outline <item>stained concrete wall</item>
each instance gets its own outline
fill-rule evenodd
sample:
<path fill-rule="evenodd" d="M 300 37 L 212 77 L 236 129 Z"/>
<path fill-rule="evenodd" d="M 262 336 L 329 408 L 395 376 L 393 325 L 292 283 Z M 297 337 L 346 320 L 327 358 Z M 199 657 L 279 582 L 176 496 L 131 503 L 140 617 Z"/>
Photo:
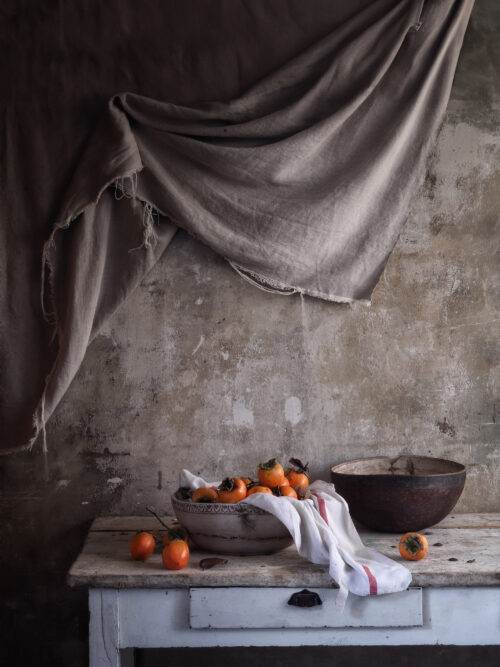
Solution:
<path fill-rule="evenodd" d="M 49 455 L 46 463 L 40 449 L 0 460 L 3 500 L 2 556 L 15 554 L 14 575 L 4 582 L 4 609 L 18 639 L 32 627 L 31 647 L 18 641 L 16 657 L 38 655 L 38 664 L 85 664 L 87 620 L 85 593 L 65 588 L 65 572 L 78 552 L 91 518 L 102 513 L 144 513 L 147 503 L 166 511 L 180 468 L 186 467 L 213 480 L 231 472 L 252 472 L 258 462 L 275 454 L 285 461 L 291 454 L 310 461 L 313 476 L 327 478 L 330 465 L 347 459 L 382 454 L 416 453 L 455 459 L 468 465 L 468 481 L 458 508 L 463 511 L 500 511 L 500 449 L 498 212 L 500 201 L 499 141 L 500 75 L 500 9 L 495 2 L 480 1 L 475 8 L 463 49 L 447 115 L 423 189 L 415 199 L 409 219 L 368 308 L 262 293 L 245 282 L 220 258 L 184 234 L 179 233 L 161 261 L 91 345 L 77 377 L 48 426 Z"/>

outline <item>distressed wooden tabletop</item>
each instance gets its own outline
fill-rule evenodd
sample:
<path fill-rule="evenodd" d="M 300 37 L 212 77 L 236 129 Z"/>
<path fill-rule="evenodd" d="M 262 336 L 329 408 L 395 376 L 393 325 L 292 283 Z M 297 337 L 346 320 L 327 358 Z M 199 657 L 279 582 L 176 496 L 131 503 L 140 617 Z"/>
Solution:
<path fill-rule="evenodd" d="M 178 571 L 171 571 L 163 567 L 159 547 L 147 562 L 134 561 L 130 556 L 128 544 L 134 533 L 140 530 L 148 530 L 161 538 L 164 532 L 153 517 L 103 517 L 94 520 L 82 551 L 71 568 L 67 578 L 70 585 L 103 588 L 179 588 L 221 586 L 235 586 L 326 587 L 335 586 L 325 566 L 315 565 L 299 556 L 294 545 L 274 555 L 244 557 L 226 556 L 228 563 L 203 571 L 198 563 L 204 558 L 217 555 L 192 549 L 188 567 Z M 399 535 L 373 532 L 361 529 L 360 534 L 365 544 L 396 560 L 403 562 L 412 572 L 412 586 L 432 587 L 471 586 L 500 586 L 500 514 L 452 514 L 434 527 L 421 531 L 429 541 L 429 552 L 425 559 L 417 562 L 402 561 L 398 551 Z M 172 517 L 164 517 L 167 524 L 174 522 Z"/>

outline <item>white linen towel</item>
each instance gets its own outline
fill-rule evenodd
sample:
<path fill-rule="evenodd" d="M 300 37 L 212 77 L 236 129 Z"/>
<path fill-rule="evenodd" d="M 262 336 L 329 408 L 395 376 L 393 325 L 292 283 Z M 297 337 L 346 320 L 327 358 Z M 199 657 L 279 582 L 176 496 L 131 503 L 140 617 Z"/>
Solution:
<path fill-rule="evenodd" d="M 411 574 L 406 567 L 372 549 L 365 547 L 352 521 L 346 501 L 336 492 L 333 484 L 318 480 L 312 483 L 309 488 L 312 494 L 311 499 L 299 500 L 288 497 L 276 497 L 270 494 L 256 493 L 240 501 L 267 511 L 280 520 L 288 529 L 294 541 L 299 554 L 314 563 L 328 565 L 330 574 L 339 586 L 339 593 L 337 597 L 337 606 L 343 608 L 349 591 L 360 596 L 388 594 L 405 590 L 411 582 Z M 208 486 L 217 486 L 219 482 L 208 482 L 183 469 L 180 474 L 180 486 L 192 489 Z"/>

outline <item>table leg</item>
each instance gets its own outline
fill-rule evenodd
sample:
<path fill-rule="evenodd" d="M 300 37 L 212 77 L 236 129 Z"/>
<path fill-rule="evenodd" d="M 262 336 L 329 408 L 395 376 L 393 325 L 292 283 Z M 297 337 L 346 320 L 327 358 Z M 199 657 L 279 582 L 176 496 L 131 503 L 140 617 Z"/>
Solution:
<path fill-rule="evenodd" d="M 89 667 L 123 667 L 119 647 L 119 600 L 118 591 L 111 589 L 90 589 L 89 594 L 90 623 L 89 630 Z"/>

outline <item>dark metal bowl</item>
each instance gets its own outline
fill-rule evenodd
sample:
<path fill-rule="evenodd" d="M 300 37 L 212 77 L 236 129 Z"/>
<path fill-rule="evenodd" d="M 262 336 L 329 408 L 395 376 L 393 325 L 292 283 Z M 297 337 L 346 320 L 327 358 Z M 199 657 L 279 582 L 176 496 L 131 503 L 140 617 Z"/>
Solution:
<path fill-rule="evenodd" d="M 331 470 L 331 478 L 337 492 L 347 500 L 352 517 L 367 527 L 383 532 L 396 532 L 417 531 L 436 524 L 449 514 L 457 502 L 464 488 L 466 473 L 465 466 L 455 462 L 436 458 L 416 456 L 402 456 L 394 460 L 387 457 L 378 457 L 354 460 L 334 466 Z"/>

